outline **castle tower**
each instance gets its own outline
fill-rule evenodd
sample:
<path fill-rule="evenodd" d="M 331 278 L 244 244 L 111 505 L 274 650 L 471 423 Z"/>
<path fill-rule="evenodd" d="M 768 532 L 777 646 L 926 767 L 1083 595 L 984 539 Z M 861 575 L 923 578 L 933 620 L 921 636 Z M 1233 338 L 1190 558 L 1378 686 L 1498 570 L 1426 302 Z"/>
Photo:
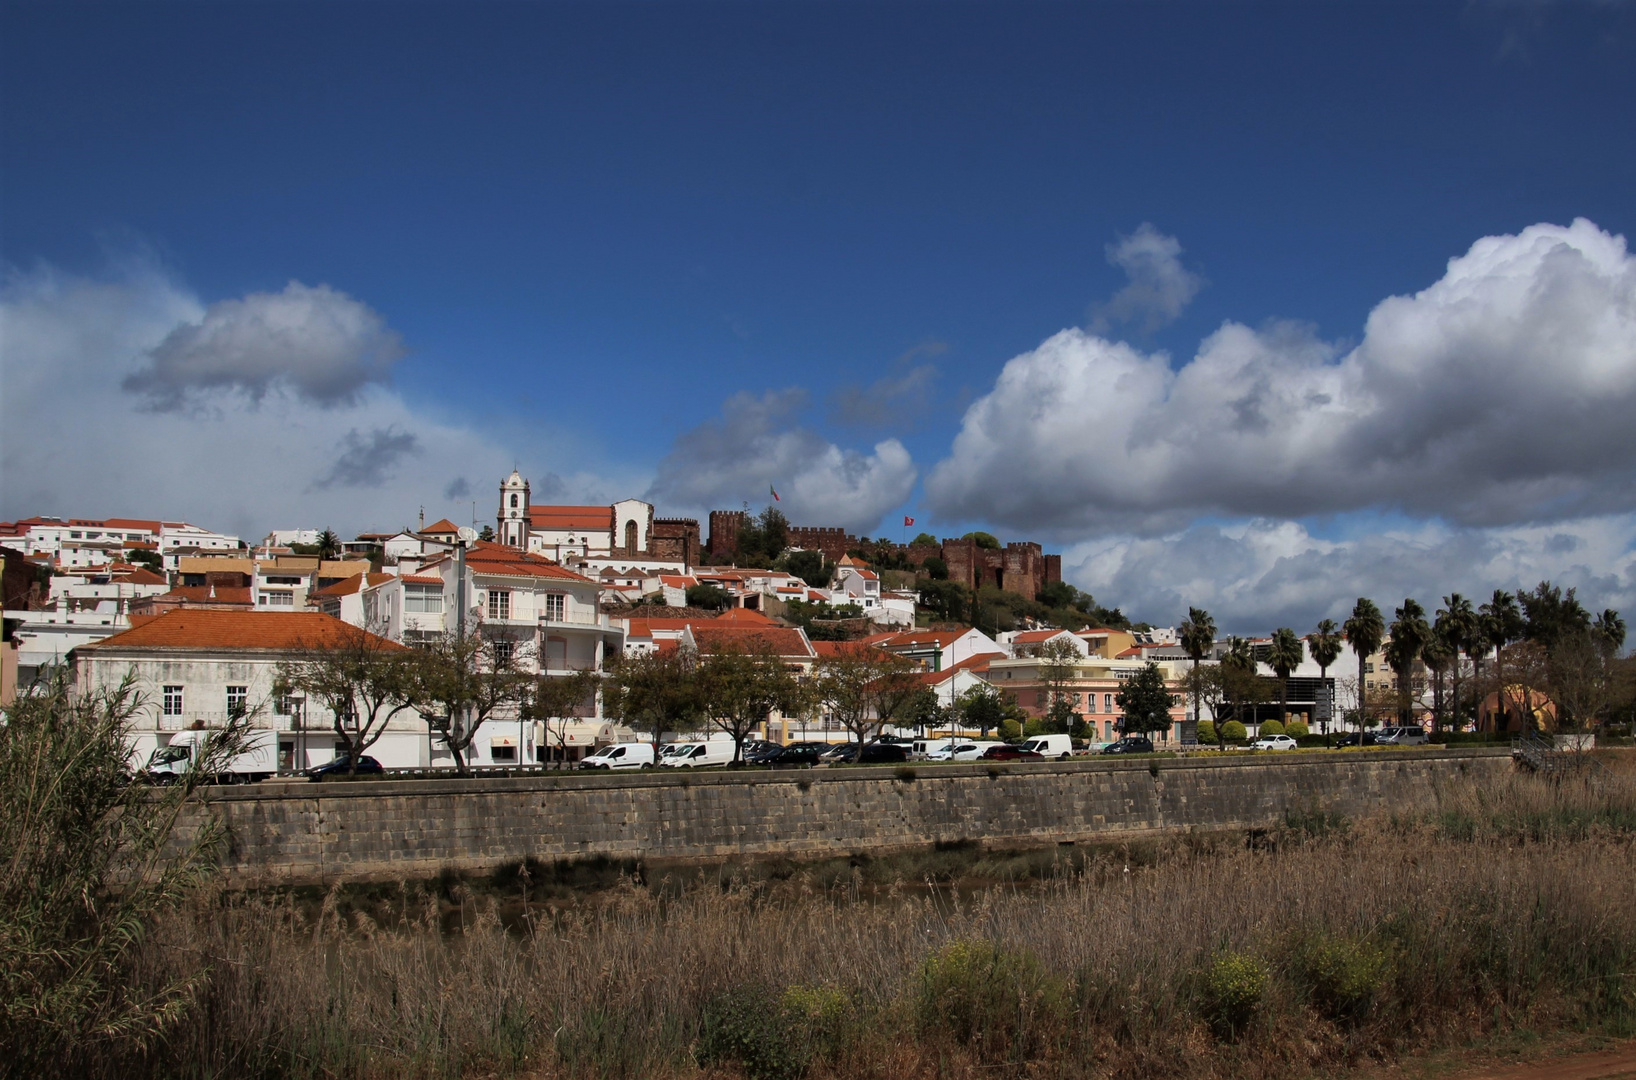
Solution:
<path fill-rule="evenodd" d="M 500 485 L 500 507 L 497 517 L 496 538 L 499 543 L 527 550 L 529 523 L 530 484 L 515 469 Z"/>

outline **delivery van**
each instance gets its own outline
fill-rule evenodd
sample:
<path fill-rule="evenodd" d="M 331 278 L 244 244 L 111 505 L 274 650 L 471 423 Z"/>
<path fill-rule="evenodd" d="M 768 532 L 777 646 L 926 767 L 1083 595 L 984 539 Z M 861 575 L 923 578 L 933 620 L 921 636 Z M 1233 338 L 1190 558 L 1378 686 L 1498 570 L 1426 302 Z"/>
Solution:
<path fill-rule="evenodd" d="M 645 741 L 607 745 L 586 756 L 579 764 L 580 769 L 639 769 L 654 764 L 653 746 Z"/>
<path fill-rule="evenodd" d="M 914 740 L 910 752 L 910 759 L 928 761 L 949 761 L 954 740 L 947 738 L 923 738 Z"/>
<path fill-rule="evenodd" d="M 1068 759 L 1072 754 L 1073 749 L 1071 737 L 1067 734 L 1049 734 L 1032 737 L 1022 744 L 1022 749 L 1040 754 L 1042 757 Z"/>
<path fill-rule="evenodd" d="M 216 762 L 207 782 L 229 784 L 255 782 L 277 774 L 277 734 L 274 730 L 253 730 L 246 733 L 244 750 L 229 760 Z M 217 733 L 207 729 L 192 729 L 176 733 L 167 744 L 156 748 L 150 756 L 142 774 L 150 781 L 161 784 L 172 783 L 194 770 L 208 753 L 210 738 Z"/>
<path fill-rule="evenodd" d="M 734 743 L 729 739 L 712 739 L 708 740 L 678 743 L 675 751 L 662 759 L 659 764 L 663 767 L 676 768 L 693 768 L 722 765 L 732 762 L 734 757 Z"/>

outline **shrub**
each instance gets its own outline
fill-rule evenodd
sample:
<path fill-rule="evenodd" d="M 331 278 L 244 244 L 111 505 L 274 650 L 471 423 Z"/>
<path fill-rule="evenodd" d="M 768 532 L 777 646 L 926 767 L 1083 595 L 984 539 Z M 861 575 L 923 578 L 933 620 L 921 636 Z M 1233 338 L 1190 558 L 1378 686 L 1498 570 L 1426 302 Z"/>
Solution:
<path fill-rule="evenodd" d="M 1007 741 L 1014 741 L 1023 737 L 1023 726 L 1015 719 L 1007 718 L 1000 723 L 999 730 L 1000 739 Z"/>
<path fill-rule="evenodd" d="M 1264 737 L 1282 735 L 1286 734 L 1286 728 L 1284 724 L 1276 720 L 1270 720 L 1262 723 L 1259 728 L 1258 737 Z"/>
<path fill-rule="evenodd" d="M 1296 968 L 1309 985 L 1312 1003 L 1332 1019 L 1356 1022 L 1370 1010 L 1391 977 L 1393 966 L 1391 953 L 1370 940 L 1334 934 L 1317 933 L 1305 938 L 1295 950 Z"/>
<path fill-rule="evenodd" d="M 719 993 L 708 1000 L 702 1011 L 700 1033 L 694 1055 L 702 1067 L 736 1062 L 750 1080 L 792 1080 L 806 1069 L 808 1054 L 804 1042 L 786 1021 L 784 1009 L 768 1006 L 778 997 L 764 986 L 746 984 Z"/>
<path fill-rule="evenodd" d="M 1201 743 L 1216 743 L 1218 739 L 1215 724 L 1211 721 L 1206 720 L 1198 722 L 1197 737 Z"/>
<path fill-rule="evenodd" d="M 946 1033 L 962 1043 L 973 1045 L 982 1056 L 990 1057 L 1017 1049 L 1026 1052 L 1044 1022 L 1064 1020 L 1069 1005 L 1065 981 L 1046 972 L 1032 953 L 1005 949 L 989 941 L 956 940 L 927 958 L 919 971 L 918 1016 L 923 1031 Z"/>
<path fill-rule="evenodd" d="M 1303 720 L 1296 718 L 1288 721 L 1284 726 L 1286 734 L 1295 739 L 1299 739 L 1309 736 L 1309 725 Z"/>
<path fill-rule="evenodd" d="M 1230 720 L 1222 725 L 1220 731 L 1220 738 L 1227 742 L 1242 742 L 1247 736 L 1246 728 L 1240 721 Z"/>
<path fill-rule="evenodd" d="M 1202 999 L 1205 1017 L 1219 1036 L 1230 1039 L 1235 1037 L 1254 1017 L 1262 1002 L 1267 987 L 1268 975 L 1265 965 L 1257 958 L 1248 954 L 1224 951 L 1217 954 L 1204 974 Z"/>

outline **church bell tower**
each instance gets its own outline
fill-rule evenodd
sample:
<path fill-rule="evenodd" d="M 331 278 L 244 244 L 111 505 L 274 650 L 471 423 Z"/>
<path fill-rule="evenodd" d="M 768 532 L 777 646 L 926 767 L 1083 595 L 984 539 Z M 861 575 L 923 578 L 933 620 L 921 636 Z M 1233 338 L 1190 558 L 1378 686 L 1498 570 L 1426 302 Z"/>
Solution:
<path fill-rule="evenodd" d="M 525 550 L 528 544 L 530 488 L 529 484 L 516 469 L 500 485 L 500 506 L 497 518 L 496 537 L 499 543 Z"/>

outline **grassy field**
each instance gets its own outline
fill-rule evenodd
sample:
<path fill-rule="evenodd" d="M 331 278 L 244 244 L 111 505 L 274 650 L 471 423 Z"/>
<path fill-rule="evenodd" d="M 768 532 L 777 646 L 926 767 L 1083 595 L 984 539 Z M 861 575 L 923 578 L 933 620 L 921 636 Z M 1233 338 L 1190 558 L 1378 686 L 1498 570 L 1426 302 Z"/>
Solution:
<path fill-rule="evenodd" d="M 66 1066 L 83 1077 L 718 1076 L 775 1077 L 1301 1077 L 1531 1030 L 1571 1028 L 1616 1034 L 1636 1031 L 1636 780 L 1614 773 L 1553 784 L 1521 774 L 1499 784 L 1450 788 L 1433 815 L 1354 821 L 1305 816 L 1264 834 L 1185 838 L 1133 847 L 986 857 L 965 849 L 894 860 L 653 881 L 622 880 L 616 866 L 565 877 L 542 867 L 514 868 L 486 882 L 444 880 L 323 896 L 216 894 L 170 916 L 146 945 L 138 975 L 157 984 L 178 971 L 205 973 L 203 995 L 152 1051 L 124 1057 L 114 1042 Z"/>

